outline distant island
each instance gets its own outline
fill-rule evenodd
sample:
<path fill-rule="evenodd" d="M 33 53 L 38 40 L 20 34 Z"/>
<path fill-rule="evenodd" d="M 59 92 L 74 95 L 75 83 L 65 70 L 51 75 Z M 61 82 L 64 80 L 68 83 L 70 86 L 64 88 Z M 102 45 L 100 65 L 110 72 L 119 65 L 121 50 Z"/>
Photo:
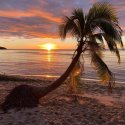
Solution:
<path fill-rule="evenodd" d="M 1 50 L 6 49 L 8 49 L 4 47 L 0 47 L 0 49 L 3 49 Z"/>

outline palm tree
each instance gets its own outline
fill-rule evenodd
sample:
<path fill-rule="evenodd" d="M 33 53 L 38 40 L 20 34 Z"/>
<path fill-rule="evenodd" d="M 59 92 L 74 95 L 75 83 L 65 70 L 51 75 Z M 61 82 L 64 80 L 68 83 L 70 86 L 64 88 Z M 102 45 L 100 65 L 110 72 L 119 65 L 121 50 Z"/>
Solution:
<path fill-rule="evenodd" d="M 74 9 L 71 16 L 69 17 L 64 17 L 63 22 L 59 27 L 60 31 L 60 35 L 62 39 L 66 38 L 67 33 L 71 33 L 70 34 L 77 39 L 78 46 L 75 52 L 77 52 L 76 53 L 71 63 L 67 69 L 61 77 L 55 81 L 52 85 L 48 86 L 43 96 L 45 95 L 59 86 L 63 83 L 72 71 L 78 60 L 81 54 L 88 50 L 90 54 L 92 63 L 93 63 L 96 69 L 98 74 L 104 82 L 109 81 L 110 84 L 113 79 L 113 75 L 112 73 L 107 66 L 103 61 L 101 58 L 101 53 L 104 47 L 104 41 L 106 41 L 108 47 L 111 52 L 115 53 L 118 58 L 118 62 L 120 62 L 120 55 L 117 46 L 119 43 L 123 48 L 122 38 L 121 40 L 122 31 L 119 25 L 119 22 L 114 9 L 109 3 L 95 3 L 89 11 L 87 15 L 85 14 L 84 13 L 82 9 Z"/>
<path fill-rule="evenodd" d="M 104 82 L 108 82 L 110 86 L 114 78 L 112 73 L 104 62 L 101 57 L 101 53 L 104 48 L 104 42 L 106 42 L 107 46 L 111 52 L 115 53 L 118 58 L 118 62 L 120 62 L 120 56 L 117 45 L 121 45 L 123 48 L 123 44 L 121 39 L 122 31 L 119 25 L 119 22 L 115 11 L 113 7 L 108 3 L 95 3 L 90 9 L 88 13 L 89 14 L 85 14 L 82 9 L 74 9 L 71 16 L 67 17 L 68 16 L 64 17 L 63 22 L 59 27 L 60 31 L 60 35 L 62 39 L 65 39 L 68 32 L 72 36 L 76 38 L 78 46 L 75 52 L 73 59 L 71 63 L 65 72 L 55 82 L 43 89 L 36 87 L 31 87 L 30 85 L 30 91 L 31 89 L 33 94 L 38 99 L 46 95 L 50 92 L 54 90 L 58 87 L 63 84 L 63 83 L 67 78 L 70 74 L 77 63 L 79 59 L 81 54 L 85 52 L 86 50 L 90 52 L 89 53 L 91 57 L 91 61 L 95 68 L 98 74 L 103 81 Z M 23 102 L 19 104 L 23 105 Z M 5 102 L 7 102 L 6 99 Z"/>

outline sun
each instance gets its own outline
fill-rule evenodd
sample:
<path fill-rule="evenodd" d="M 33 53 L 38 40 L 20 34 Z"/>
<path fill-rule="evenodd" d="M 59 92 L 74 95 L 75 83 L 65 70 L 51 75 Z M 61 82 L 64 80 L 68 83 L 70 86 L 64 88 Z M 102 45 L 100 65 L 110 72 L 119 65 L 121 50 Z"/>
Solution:
<path fill-rule="evenodd" d="M 48 43 L 40 45 L 40 48 L 43 49 L 50 51 L 54 49 L 56 49 L 56 45 L 52 43 Z"/>

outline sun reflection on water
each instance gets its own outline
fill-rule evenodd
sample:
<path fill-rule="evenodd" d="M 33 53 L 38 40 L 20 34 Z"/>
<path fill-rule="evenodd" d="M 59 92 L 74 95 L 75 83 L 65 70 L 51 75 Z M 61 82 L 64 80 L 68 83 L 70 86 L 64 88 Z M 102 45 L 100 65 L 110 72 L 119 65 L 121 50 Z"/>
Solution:
<path fill-rule="evenodd" d="M 49 55 L 47 55 L 47 61 L 50 62 L 52 61 L 52 57 L 49 53 Z"/>
<path fill-rule="evenodd" d="M 50 50 L 48 50 L 47 59 L 48 62 L 51 62 L 52 60 L 52 54 Z"/>

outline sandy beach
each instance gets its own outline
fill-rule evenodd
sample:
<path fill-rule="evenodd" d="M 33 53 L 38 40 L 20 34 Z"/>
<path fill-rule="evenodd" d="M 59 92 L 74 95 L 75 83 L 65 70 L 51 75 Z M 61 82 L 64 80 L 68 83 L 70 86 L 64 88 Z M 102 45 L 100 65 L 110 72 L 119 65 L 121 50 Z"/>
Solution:
<path fill-rule="evenodd" d="M 14 109 L 9 110 L 8 113 L 3 113 L 2 109 L 1 111 L 0 109 L 0 125 L 124 125 L 125 123 L 125 99 L 124 94 L 125 86 L 122 85 L 124 84 L 116 84 L 116 86 L 113 90 L 113 93 L 109 94 L 107 91 L 107 87 L 96 82 L 92 81 L 84 81 L 86 82 L 81 81 L 81 86 L 78 94 L 76 95 L 72 95 L 67 93 L 66 85 L 65 84 L 61 86 L 57 89 L 49 94 L 47 96 L 40 100 L 40 104 L 38 107 L 30 109 L 25 108 L 25 109 L 18 110 Z M 18 80 L 6 79 L 6 81 L 1 79 L 0 84 L 0 103 L 2 103 L 3 102 L 5 97 L 9 92 L 13 88 L 18 85 L 25 84 L 38 86 L 42 87 L 51 84 L 52 80 L 33 80 L 35 81 L 23 79 L 22 81 Z"/>

